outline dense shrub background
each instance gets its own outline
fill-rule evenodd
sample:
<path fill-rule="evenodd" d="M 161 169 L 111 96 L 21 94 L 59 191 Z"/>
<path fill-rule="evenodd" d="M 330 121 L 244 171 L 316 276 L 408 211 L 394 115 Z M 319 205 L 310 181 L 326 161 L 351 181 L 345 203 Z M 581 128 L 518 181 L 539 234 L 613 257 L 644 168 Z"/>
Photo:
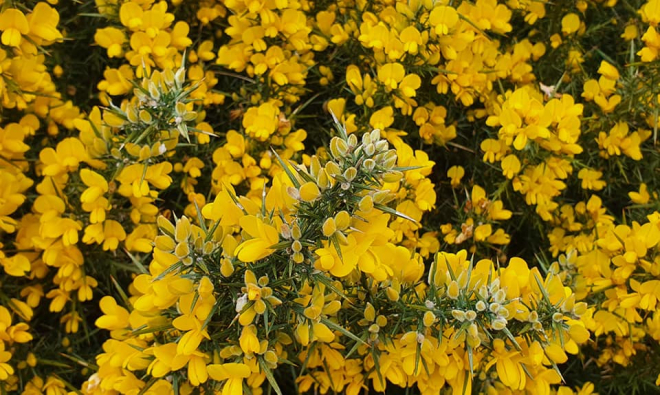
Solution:
<path fill-rule="evenodd" d="M 4 1 L 0 5 L 0 265 L 0 391 L 23 394 L 240 394 L 322 392 L 591 394 L 658 392 L 660 319 L 656 304 L 660 296 L 660 152 L 658 148 L 660 1 L 570 1 L 486 0 L 468 1 L 120 0 Z"/>

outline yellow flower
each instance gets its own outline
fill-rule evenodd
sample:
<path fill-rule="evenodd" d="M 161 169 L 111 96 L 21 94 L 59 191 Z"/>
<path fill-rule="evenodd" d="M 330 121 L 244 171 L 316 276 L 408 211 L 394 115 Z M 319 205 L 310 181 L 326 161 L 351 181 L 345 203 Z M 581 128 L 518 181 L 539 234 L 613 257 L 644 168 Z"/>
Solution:
<path fill-rule="evenodd" d="M 597 72 L 602 75 L 612 80 L 617 80 L 621 77 L 618 71 L 614 66 L 607 62 L 608 61 L 602 60 L 600 66 Z"/>
<path fill-rule="evenodd" d="M 147 372 L 154 377 L 158 378 L 163 377 L 170 372 L 178 370 L 184 367 L 190 357 L 186 355 L 177 355 L 177 345 L 174 343 L 167 343 L 162 345 L 153 347 L 149 351 L 154 354 L 155 359 L 148 365 Z"/>
<path fill-rule="evenodd" d="M 433 27 L 436 34 L 441 36 L 450 34 L 448 32 L 457 25 L 459 18 L 457 11 L 453 7 L 442 5 L 437 5 L 431 12 L 429 16 L 429 24 Z"/>
<path fill-rule="evenodd" d="M 519 173 L 521 168 L 521 164 L 519 160 L 516 155 L 510 154 L 505 157 L 502 161 L 501 164 L 503 172 L 503 175 L 509 179 L 511 179 Z"/>
<path fill-rule="evenodd" d="M 106 28 L 97 30 L 94 37 L 95 42 L 102 47 L 107 49 L 107 54 L 109 58 L 117 57 L 121 57 L 123 53 L 123 45 L 127 40 L 123 31 L 113 27 L 108 27 Z"/>
<path fill-rule="evenodd" d="M 303 201 L 307 202 L 311 202 L 315 200 L 319 197 L 321 193 L 316 182 L 308 181 L 300 187 L 300 197 Z"/>
<path fill-rule="evenodd" d="M 12 366 L 7 363 L 11 358 L 12 356 L 11 352 L 5 351 L 5 343 L 0 341 L 0 381 L 6 380 L 9 376 L 14 374 L 14 370 Z"/>
<path fill-rule="evenodd" d="M 247 135 L 259 141 L 267 141 L 270 136 L 277 131 L 279 123 L 279 108 L 274 103 L 266 102 L 257 107 L 253 107 L 249 108 L 243 117 L 242 123 Z"/>
<path fill-rule="evenodd" d="M 6 8 L 4 12 L 0 16 L 0 31 L 3 31 L 1 38 L 2 44 L 13 47 L 19 47 L 22 40 L 22 35 L 27 35 L 29 32 L 29 27 L 28 22 L 24 14 L 20 10 L 13 8 Z"/>
<path fill-rule="evenodd" d="M 347 245 L 340 245 L 342 257 L 339 257 L 335 247 L 326 241 L 323 242 L 324 247 L 317 249 L 315 252 L 318 257 L 314 264 L 317 269 L 329 272 L 337 277 L 344 277 L 350 274 L 357 266 L 359 258 L 369 248 L 370 243 L 364 242 L 360 244 L 352 232 L 346 238 Z"/>
<path fill-rule="evenodd" d="M 382 82 L 386 86 L 387 90 L 392 90 L 397 89 L 398 84 L 404 79 L 405 74 L 405 70 L 403 66 L 399 63 L 388 63 L 378 68 L 378 80 Z"/>
<path fill-rule="evenodd" d="M 26 299 L 27 305 L 33 308 L 38 306 L 42 297 L 44 296 L 43 287 L 40 285 L 33 286 L 25 286 L 21 291 L 20 296 Z"/>
<path fill-rule="evenodd" d="M 637 38 L 639 34 L 637 26 L 633 24 L 627 25 L 624 31 L 624 32 L 620 37 L 627 41 L 629 41 L 633 40 Z"/>
<path fill-rule="evenodd" d="M 503 153 L 503 149 L 502 144 L 499 140 L 491 139 L 486 139 L 481 142 L 480 147 L 484 153 L 483 160 L 490 163 L 501 160 Z"/>
<path fill-rule="evenodd" d="M 369 125 L 375 129 L 384 130 L 393 124 L 394 120 L 393 116 L 394 112 L 393 108 L 391 106 L 387 106 L 377 111 L 373 112 L 369 120 Z"/>
<path fill-rule="evenodd" d="M 464 167 L 460 166 L 451 166 L 447 172 L 447 177 L 450 178 L 452 187 L 455 188 L 459 186 L 463 177 L 465 173 Z"/>
<path fill-rule="evenodd" d="M 411 98 L 416 96 L 416 91 L 421 85 L 421 79 L 418 75 L 414 74 L 409 74 L 404 77 L 399 86 L 399 89 L 405 97 Z"/>
<path fill-rule="evenodd" d="M 424 178 L 417 186 L 415 192 L 415 202 L 418 208 L 424 211 L 428 211 L 432 210 L 435 206 L 437 196 L 435 190 L 435 186 L 428 178 Z"/>
<path fill-rule="evenodd" d="M 254 325 L 251 325 L 243 327 L 239 341 L 240 346 L 242 350 L 246 355 L 258 353 L 261 349 L 260 342 L 257 336 L 257 329 Z"/>
<path fill-rule="evenodd" d="M 226 381 L 222 389 L 221 395 L 243 395 L 243 379 L 248 378 L 252 373 L 250 369 L 247 365 L 240 363 L 227 363 L 223 364 L 212 364 L 207 366 L 208 375 L 214 380 L 219 381 Z"/>
<path fill-rule="evenodd" d="M 645 183 L 641 183 L 639 188 L 639 192 L 629 192 L 629 196 L 633 202 L 633 203 L 640 204 L 646 204 L 648 203 L 650 199 L 650 195 L 647 189 L 647 185 Z"/>
<path fill-rule="evenodd" d="M 117 330 L 127 328 L 129 325 L 129 313 L 125 308 L 118 306 L 114 298 L 110 296 L 104 296 L 99 303 L 104 315 L 100 317 L 96 320 L 95 325 L 101 328 L 109 330 Z"/>
<path fill-rule="evenodd" d="M 600 179 L 602 175 L 602 172 L 584 168 L 578 174 L 578 179 L 582 180 L 581 185 L 583 189 L 591 190 L 595 190 L 597 191 L 602 189 L 606 186 L 606 182 Z"/>
<path fill-rule="evenodd" d="M 480 242 L 483 241 L 492 234 L 492 228 L 490 224 L 482 224 L 484 225 L 479 225 L 474 231 L 474 238 L 476 242 Z"/>
<path fill-rule="evenodd" d="M 79 140 L 75 138 L 67 138 L 57 144 L 56 149 L 50 147 L 43 149 L 40 153 L 40 160 L 46 165 L 43 171 L 44 175 L 55 176 L 67 172 L 75 171 L 81 161 L 86 161 L 88 157 L 85 148 Z"/>
<path fill-rule="evenodd" d="M 600 86 L 598 82 L 594 79 L 590 79 L 585 82 L 583 86 L 583 90 L 582 97 L 589 101 L 593 101 L 595 97 L 601 93 L 600 90 Z"/>
<path fill-rule="evenodd" d="M 0 256 L 0 265 L 3 266 L 6 273 L 12 276 L 18 277 L 22 277 L 26 275 L 31 270 L 31 266 L 30 261 L 24 254 L 17 254 L 9 258 L 5 258 Z"/>
<path fill-rule="evenodd" d="M 30 36 L 39 38 L 38 42 L 43 40 L 50 42 L 62 39 L 62 34 L 57 29 L 57 25 L 59 22 L 59 15 L 57 11 L 46 3 L 40 2 L 35 7 L 32 12 L 26 17 L 30 26 Z"/>
<path fill-rule="evenodd" d="M 80 172 L 80 176 L 84 184 L 88 187 L 82 194 L 80 198 L 81 203 L 86 204 L 92 203 L 108 191 L 108 183 L 104 177 L 94 171 L 87 169 L 82 169 Z"/>
<path fill-rule="evenodd" d="M 354 65 L 348 65 L 346 72 L 346 82 L 349 88 L 356 94 L 362 92 L 363 88 L 363 83 L 362 76 L 358 67 Z M 339 114 L 335 112 L 335 116 L 339 116 Z M 343 105 L 341 111 L 343 114 Z"/>
<path fill-rule="evenodd" d="M 650 0 L 640 9 L 641 13 L 645 20 L 652 26 L 657 26 L 660 21 L 660 0 Z"/>
<path fill-rule="evenodd" d="M 206 362 L 206 354 L 199 352 L 194 352 L 190 357 L 187 367 L 188 374 L 188 378 L 190 382 L 193 386 L 198 386 L 204 383 L 208 380 L 208 372 Z"/>
<path fill-rule="evenodd" d="M 203 327 L 203 322 L 207 317 L 201 318 L 196 314 L 193 314 L 199 309 L 198 305 L 192 312 L 189 305 L 186 306 L 188 311 L 182 315 L 176 318 L 173 322 L 173 326 L 182 331 L 186 331 L 180 339 L 176 349 L 177 354 L 184 355 L 191 355 L 197 351 L 201 343 L 205 339 L 210 339 L 206 328 Z M 192 303 L 193 293 L 185 295 L 186 304 Z M 181 298 L 183 301 L 184 297 Z"/>
<path fill-rule="evenodd" d="M 125 26 L 134 31 L 138 29 L 142 26 L 143 22 L 143 10 L 137 3 L 133 2 L 127 2 L 122 4 L 119 15 L 121 23 Z"/>
<path fill-rule="evenodd" d="M 526 382 L 526 374 L 520 362 L 521 358 L 519 351 L 507 351 L 505 343 L 502 339 L 495 339 L 493 342 L 493 359 L 487 363 L 484 369 L 487 371 L 492 365 L 496 365 L 496 370 L 500 381 L 511 389 L 518 390 L 524 389 Z"/>
<path fill-rule="evenodd" d="M 242 229 L 252 238 L 244 241 L 237 247 L 234 253 L 242 262 L 253 262 L 262 259 L 276 251 L 270 248 L 270 247 L 278 243 L 279 239 L 279 234 L 276 228 L 270 225 L 265 223 L 260 219 L 253 215 L 241 217 L 239 222 Z"/>
<path fill-rule="evenodd" d="M 497 221 L 510 219 L 513 213 L 509 210 L 504 209 L 502 201 L 498 200 L 490 203 L 488 207 L 488 218 L 492 220 L 496 220 Z"/>
<path fill-rule="evenodd" d="M 325 237 L 330 237 L 335 234 L 336 230 L 337 232 L 337 227 L 335 221 L 333 217 L 329 217 L 324 222 L 322 226 L 322 232 Z"/>
<path fill-rule="evenodd" d="M 580 27 L 580 19 L 578 15 L 574 13 L 569 13 L 563 17 L 561 22 L 562 26 L 562 31 L 565 35 L 569 35 L 578 31 Z"/>
<path fill-rule="evenodd" d="M 650 62 L 654 60 L 658 57 L 660 46 L 660 36 L 654 27 L 650 26 L 642 37 L 642 39 L 647 46 L 643 48 L 637 53 L 641 58 L 643 62 Z"/>
<path fill-rule="evenodd" d="M 404 51 L 412 55 L 418 54 L 418 49 L 423 43 L 422 36 L 420 32 L 413 26 L 409 26 L 402 30 L 399 37 L 404 46 Z"/>

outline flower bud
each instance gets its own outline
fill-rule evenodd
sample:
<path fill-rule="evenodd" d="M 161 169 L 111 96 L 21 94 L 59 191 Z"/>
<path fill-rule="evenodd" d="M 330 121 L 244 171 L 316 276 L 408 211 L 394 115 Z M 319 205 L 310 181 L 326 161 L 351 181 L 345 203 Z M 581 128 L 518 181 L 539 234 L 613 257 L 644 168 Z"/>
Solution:
<path fill-rule="evenodd" d="M 459 295 L 459 287 L 457 282 L 452 280 L 447 289 L 447 296 L 452 299 L 457 299 Z"/>
<path fill-rule="evenodd" d="M 29 367 L 35 367 L 37 363 L 37 359 L 35 355 L 31 352 L 27 355 L 26 361 Z"/>
<path fill-rule="evenodd" d="M 175 74 L 175 82 L 179 88 L 183 86 L 185 79 L 185 69 L 184 67 L 180 67 Z"/>
<path fill-rule="evenodd" d="M 166 235 L 160 235 L 155 238 L 155 246 L 158 250 L 165 251 L 170 251 L 174 250 L 175 246 L 176 246 L 174 240 L 170 237 Z"/>
<path fill-rule="evenodd" d="M 149 112 L 145 110 L 141 110 L 139 113 L 139 119 L 143 122 L 149 124 L 154 120 Z"/>
<path fill-rule="evenodd" d="M 381 204 L 385 204 L 393 199 L 393 194 L 388 190 L 384 191 L 380 191 L 376 192 L 373 196 L 373 201 L 376 203 Z"/>
<path fill-rule="evenodd" d="M 298 240 L 300 239 L 302 235 L 301 232 L 300 228 L 297 223 L 294 223 L 294 224 L 291 229 L 291 234 L 293 238 L 293 239 Z"/>
<path fill-rule="evenodd" d="M 371 144 L 371 134 L 369 133 L 364 133 L 362 136 L 362 145 L 366 146 L 367 145 Z"/>
<path fill-rule="evenodd" d="M 324 190 L 331 187 L 332 185 L 328 174 L 325 168 L 321 168 L 316 178 L 318 186 L 323 190 Z"/>
<path fill-rule="evenodd" d="M 403 176 L 403 173 L 399 171 L 389 171 L 383 175 L 383 179 L 385 182 L 392 183 L 400 181 Z"/>
<path fill-rule="evenodd" d="M 345 170 L 345 171 L 343 175 L 347 182 L 350 182 L 354 180 L 357 175 L 357 170 L 356 168 L 352 166 Z"/>
<path fill-rule="evenodd" d="M 289 196 L 295 200 L 300 200 L 301 198 L 299 190 L 297 188 L 289 186 L 290 187 L 287 187 L 286 191 Z"/>
<path fill-rule="evenodd" d="M 392 151 L 388 151 L 388 154 L 391 152 L 395 153 L 393 155 L 386 155 L 384 156 L 382 166 L 387 169 L 391 169 L 395 166 L 398 159 L 395 152 L 394 151 L 390 150 Z"/>
<path fill-rule="evenodd" d="M 181 242 L 176 245 L 175 251 L 175 255 L 180 259 L 184 258 L 190 254 L 189 246 L 187 242 Z"/>
<path fill-rule="evenodd" d="M 331 237 L 337 230 L 336 224 L 334 218 L 330 217 L 331 218 L 326 219 L 322 227 L 322 231 L 324 236 L 327 237 Z"/>
<path fill-rule="evenodd" d="M 495 293 L 495 294 L 493 298 L 495 302 L 500 303 L 502 303 L 506 298 L 506 294 L 505 290 L 501 289 Z"/>
<path fill-rule="evenodd" d="M 491 322 L 491 325 L 494 330 L 498 330 L 498 331 L 503 329 L 506 328 L 507 323 L 506 319 L 499 317 L 497 318 Z"/>
<path fill-rule="evenodd" d="M 357 137 L 355 134 L 351 134 L 350 136 L 349 134 L 347 141 L 349 148 L 351 148 L 351 149 L 356 147 L 358 142 Z"/>
<path fill-rule="evenodd" d="M 326 163 L 325 168 L 326 171 L 329 176 L 334 176 L 338 174 L 341 174 L 341 170 L 339 166 L 335 163 L 336 162 L 330 161 Z"/>
<path fill-rule="evenodd" d="M 429 311 L 426 311 L 424 314 L 423 319 L 423 323 L 425 327 L 429 327 L 433 325 L 435 321 L 436 318 L 433 312 Z"/>
<path fill-rule="evenodd" d="M 321 194 L 321 193 L 316 183 L 309 181 L 311 182 L 307 182 L 301 186 L 299 191 L 299 195 L 302 200 L 306 202 L 311 202 L 317 199 Z"/>
<path fill-rule="evenodd" d="M 348 150 L 348 146 L 346 142 L 342 139 L 338 137 L 333 137 L 330 143 L 330 150 L 332 154 L 335 159 L 344 158 Z"/>
<path fill-rule="evenodd" d="M 340 244 L 343 245 L 349 245 L 349 242 L 345 234 L 341 232 L 336 232 L 334 235 L 337 239 Z"/>
<path fill-rule="evenodd" d="M 476 324 L 477 323 L 472 323 L 468 328 L 468 334 L 470 337 L 477 338 L 478 336 L 478 328 Z"/>
<path fill-rule="evenodd" d="M 358 204 L 358 206 L 359 210 L 365 213 L 369 213 L 373 208 L 374 204 L 373 199 L 370 195 L 367 195 L 362 198 Z"/>
<path fill-rule="evenodd" d="M 173 224 L 166 218 L 164 216 L 160 215 L 157 219 L 157 224 L 162 233 L 168 234 L 173 236 L 175 232 L 175 228 Z"/>
<path fill-rule="evenodd" d="M 128 106 L 126 110 L 126 118 L 132 123 L 138 123 L 139 119 L 137 112 L 137 110 L 132 106 Z"/>
<path fill-rule="evenodd" d="M 167 68 L 161 73 L 163 80 L 165 84 L 171 87 L 174 83 L 175 77 L 174 73 L 171 69 Z"/>
<path fill-rule="evenodd" d="M 487 308 L 486 303 L 481 300 L 480 300 L 475 304 L 475 308 L 480 312 L 483 311 Z"/>
<path fill-rule="evenodd" d="M 280 228 L 280 235 L 285 239 L 290 239 L 291 237 L 291 230 L 290 226 L 286 223 L 282 223 L 282 224 Z"/>
<path fill-rule="evenodd" d="M 391 287 L 387 287 L 389 288 L 386 288 L 386 294 L 387 296 L 390 301 L 394 302 L 398 301 L 400 296 L 398 291 Z"/>
<path fill-rule="evenodd" d="M 381 130 L 379 129 L 375 129 L 370 132 L 370 138 L 371 142 L 375 144 L 376 143 L 380 140 L 381 136 Z"/>
<path fill-rule="evenodd" d="M 369 158 L 370 159 L 366 159 L 363 163 L 363 167 L 364 167 L 366 171 L 371 172 L 375 167 L 376 163 L 373 159 Z"/>
<path fill-rule="evenodd" d="M 386 140 L 382 140 L 375 143 L 376 152 L 384 152 L 388 150 L 389 146 L 388 142 Z"/>
<path fill-rule="evenodd" d="M 234 269 L 233 265 L 229 259 L 224 258 L 221 262 L 221 266 L 220 268 L 221 274 L 225 277 L 229 277 L 234 273 Z"/>
<path fill-rule="evenodd" d="M 467 320 L 472 321 L 474 321 L 475 320 L 477 316 L 476 312 L 472 310 L 468 310 L 466 313 L 466 316 Z"/>
<path fill-rule="evenodd" d="M 376 315 L 375 309 L 371 303 L 367 302 L 367 306 L 365 307 L 364 314 L 364 318 L 369 322 L 373 322 L 375 319 Z"/>
<path fill-rule="evenodd" d="M 587 312 L 587 304 L 584 302 L 579 302 L 575 304 L 573 311 L 575 315 L 580 316 Z"/>
<path fill-rule="evenodd" d="M 317 156 L 313 155 L 310 160 L 310 173 L 312 177 L 316 178 L 321 168 L 320 162 Z"/>
<path fill-rule="evenodd" d="M 334 218 L 336 227 L 339 230 L 344 230 L 350 226 L 351 219 L 350 215 L 347 211 L 343 210 L 336 214 Z"/>

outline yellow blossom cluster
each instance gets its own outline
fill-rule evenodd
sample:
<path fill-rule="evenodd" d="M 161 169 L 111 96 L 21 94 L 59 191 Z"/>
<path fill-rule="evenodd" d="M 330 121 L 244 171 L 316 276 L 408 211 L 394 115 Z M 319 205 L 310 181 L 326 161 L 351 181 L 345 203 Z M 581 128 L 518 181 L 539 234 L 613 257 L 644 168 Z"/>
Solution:
<path fill-rule="evenodd" d="M 149 392 L 169 390 L 175 385 L 188 392 L 197 387 L 233 394 L 242 393 L 244 387 L 257 391 L 267 379 L 277 392 L 281 391 L 271 373 L 286 360 L 306 366 L 297 380 L 299 390 L 342 391 L 356 395 L 366 383 L 383 392 L 388 384 L 404 387 L 415 386 L 424 393 L 436 393 L 447 384 L 459 392 L 470 389 L 475 371 L 495 371 L 502 385 L 514 390 L 545 388 L 561 379 L 551 365 L 564 362 L 590 334 L 577 318 L 587 310 L 586 303 L 577 303 L 555 274 L 545 278 L 517 257 L 503 270 L 496 270 L 493 262 L 485 259 L 472 263 L 464 250 L 456 254 L 438 253 L 426 277 L 420 257 L 393 243 L 397 235 L 387 227 L 392 217 L 404 215 L 382 204 L 396 196 L 381 187 L 383 181 L 401 178 L 396 152 L 375 131 L 363 135 L 361 142 L 353 135 L 333 138 L 329 146 L 333 160 L 323 163 L 315 155 L 308 166 L 286 166 L 260 205 L 226 188 L 200 212 L 206 220 L 195 226 L 185 215 L 173 223 L 160 216 L 151 265 L 133 280 L 129 311 L 107 295 L 100 302 L 104 314 L 95 323 L 112 334 L 97 359 L 99 370 L 82 386 L 86 393 L 129 393 L 133 387 Z M 415 313 L 403 324 L 395 323 L 410 307 Z M 525 370 L 544 377 L 542 381 L 527 380 Z M 528 339 L 512 334 L 529 325 Z M 169 374 L 182 378 L 178 385 L 162 378 Z M 291 273 L 284 282 L 273 282 L 280 272 Z M 359 321 L 351 321 L 352 310 L 361 311 Z M 299 290 L 289 304 L 285 304 L 292 289 Z M 363 288 L 359 282 L 367 281 L 373 285 Z M 154 378 L 146 383 L 143 372 Z M 322 214 L 318 220 L 311 213 Z"/>
<path fill-rule="evenodd" d="M 660 290 L 660 144 L 659 140 L 660 0 L 588 0 L 547 2 L 524 0 L 343 0 L 337 1 L 281 0 L 0 0 L 0 392 L 34 395 L 250 394 L 408 392 L 428 394 L 579 394 L 656 391 L 660 381 L 660 315 L 656 312 Z"/>
<path fill-rule="evenodd" d="M 611 363 L 627 366 L 635 354 L 646 352 L 648 345 L 647 339 L 658 340 L 660 334 L 658 325 L 660 318 L 657 311 L 658 289 L 658 261 L 657 246 L 660 241 L 660 215 L 654 211 L 643 224 L 633 221 L 631 225 L 616 225 L 609 221 L 599 221 L 598 232 L 590 241 L 594 248 L 578 253 L 572 253 L 567 256 L 561 269 L 573 277 L 577 300 L 584 300 L 594 293 L 602 293 L 605 298 L 593 306 L 583 318 L 586 327 L 598 338 L 604 338 L 604 344 L 598 348 L 598 365 L 605 365 Z"/>
<path fill-rule="evenodd" d="M 510 240 L 510 236 L 502 229 L 493 230 L 493 226 L 499 221 L 507 220 L 511 218 L 512 214 L 510 210 L 505 209 L 501 200 L 492 201 L 487 198 L 485 189 L 475 184 L 463 209 L 457 211 L 467 214 L 467 218 L 460 223 L 460 228 L 455 229 L 452 223 L 448 223 L 441 226 L 441 231 L 444 236 L 444 241 L 449 244 L 459 245 L 467 241 L 472 241 L 473 245 L 470 249 L 472 253 L 476 252 L 477 243 L 481 243 L 492 246 L 509 244 Z"/>

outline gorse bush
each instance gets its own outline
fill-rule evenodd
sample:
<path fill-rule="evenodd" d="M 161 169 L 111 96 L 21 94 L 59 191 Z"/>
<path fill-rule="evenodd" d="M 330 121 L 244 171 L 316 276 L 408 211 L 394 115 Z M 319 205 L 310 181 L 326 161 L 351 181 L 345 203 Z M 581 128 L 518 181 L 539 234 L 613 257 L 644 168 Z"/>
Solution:
<path fill-rule="evenodd" d="M 441 1 L 147 0 L 5 1 L 0 4 L 0 266 L 0 390 L 4 394 L 212 394 L 313 393 L 532 394 L 652 393 L 660 390 L 660 155 L 658 128 L 660 109 L 660 1 Z"/>

